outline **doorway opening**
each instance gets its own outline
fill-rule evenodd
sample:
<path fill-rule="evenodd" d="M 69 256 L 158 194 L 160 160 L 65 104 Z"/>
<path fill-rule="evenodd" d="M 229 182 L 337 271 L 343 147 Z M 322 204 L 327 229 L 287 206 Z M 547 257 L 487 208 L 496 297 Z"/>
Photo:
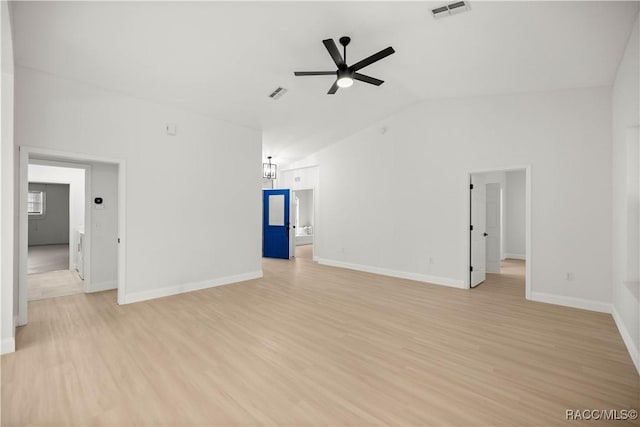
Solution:
<path fill-rule="evenodd" d="M 313 189 L 295 189 L 293 193 L 295 237 L 295 257 L 313 259 L 314 229 L 314 198 Z"/>
<path fill-rule="evenodd" d="M 469 287 L 475 288 L 484 283 L 494 288 L 499 287 L 502 291 L 515 295 L 521 295 L 530 298 L 530 232 L 530 171 L 527 167 L 470 173 L 469 214 Z"/>
<path fill-rule="evenodd" d="M 45 162 L 31 161 L 28 166 L 28 191 L 27 195 L 28 225 L 27 297 L 29 301 L 76 294 L 84 292 L 82 251 L 84 232 L 85 200 L 85 177 L 88 166 L 82 165 L 71 167 Z"/>
<path fill-rule="evenodd" d="M 16 295 L 17 309 L 14 313 L 18 326 L 27 325 L 29 300 L 117 289 L 117 303 L 125 304 L 125 165 L 123 161 L 81 154 L 76 154 L 22 146 L 20 150 L 19 183 L 18 291 Z M 54 274 L 34 283 L 36 264 L 49 264 L 48 257 L 51 265 L 40 267 L 44 274 Z M 44 223 L 53 216 L 61 216 L 67 219 L 50 226 Z M 54 240 L 40 240 L 46 230 L 57 233 Z M 43 246 L 47 243 L 57 243 L 57 248 L 47 248 L 38 252 L 38 246 Z M 64 186 L 62 200 L 55 194 L 60 184 Z M 75 170 L 76 177 L 62 177 L 63 172 L 70 174 Z M 66 211 L 60 207 L 66 203 Z"/>
<path fill-rule="evenodd" d="M 263 221 L 262 244 L 262 255 L 266 258 L 278 258 L 282 259 L 305 258 L 313 259 L 314 229 L 314 213 L 315 209 L 314 202 L 314 189 L 301 189 L 291 190 L 287 188 L 279 188 L 277 189 L 263 189 L 263 202 L 262 211 Z"/>

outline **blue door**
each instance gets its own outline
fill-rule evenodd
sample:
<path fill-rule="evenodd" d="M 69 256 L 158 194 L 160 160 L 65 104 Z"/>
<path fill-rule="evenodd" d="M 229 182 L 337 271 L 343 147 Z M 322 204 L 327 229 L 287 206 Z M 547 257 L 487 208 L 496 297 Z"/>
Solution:
<path fill-rule="evenodd" d="M 289 259 L 289 237 L 290 215 L 290 190 L 263 190 L 263 257 L 280 258 Z"/>

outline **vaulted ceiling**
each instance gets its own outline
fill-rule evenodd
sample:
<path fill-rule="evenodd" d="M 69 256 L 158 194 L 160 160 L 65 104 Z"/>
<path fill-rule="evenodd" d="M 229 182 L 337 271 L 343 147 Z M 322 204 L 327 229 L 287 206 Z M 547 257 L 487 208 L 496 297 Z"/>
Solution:
<path fill-rule="evenodd" d="M 436 20 L 429 11 L 443 2 L 390 2 L 13 2 L 15 65 L 31 68 L 155 102 L 162 103 L 263 130 L 263 154 L 274 156 L 276 161 L 287 162 L 308 154 L 414 103 L 427 99 L 541 91 L 611 85 L 638 9 L 638 2 L 471 2 L 471 11 Z M 397 53 L 367 68 L 365 73 L 386 81 L 380 88 L 359 82 L 333 96 L 325 94 L 333 82 L 331 77 L 293 77 L 293 70 L 331 70 L 335 68 L 320 40 L 347 35 L 353 39 L 347 51 L 350 63 L 392 45 Z M 275 101 L 267 97 L 278 85 L 289 89 L 285 96 Z"/>

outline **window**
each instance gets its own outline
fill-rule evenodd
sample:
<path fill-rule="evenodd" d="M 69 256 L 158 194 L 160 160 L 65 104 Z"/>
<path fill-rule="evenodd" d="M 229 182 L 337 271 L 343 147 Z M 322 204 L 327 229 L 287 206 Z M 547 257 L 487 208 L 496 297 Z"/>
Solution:
<path fill-rule="evenodd" d="M 29 191 L 28 196 L 27 204 L 28 208 L 28 215 L 44 215 L 44 191 Z"/>

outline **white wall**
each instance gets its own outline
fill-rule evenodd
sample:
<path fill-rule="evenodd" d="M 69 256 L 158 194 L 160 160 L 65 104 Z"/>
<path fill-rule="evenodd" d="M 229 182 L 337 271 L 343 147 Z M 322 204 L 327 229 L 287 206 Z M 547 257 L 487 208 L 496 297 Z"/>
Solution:
<path fill-rule="evenodd" d="M 118 247 L 118 166 L 111 164 L 93 163 L 91 169 L 91 196 L 89 205 L 91 210 L 91 281 L 85 290 L 89 292 L 117 288 L 117 279 L 118 267 L 117 263 Z M 96 197 L 101 197 L 103 201 L 102 205 L 97 205 L 93 202 Z"/>
<path fill-rule="evenodd" d="M 319 185 L 319 167 L 311 165 L 313 166 L 306 166 L 290 168 L 283 170 L 279 174 L 278 178 L 275 182 L 275 188 L 288 188 L 293 190 L 306 189 L 316 189 Z"/>
<path fill-rule="evenodd" d="M 607 87 L 559 92 L 427 101 L 402 111 L 319 152 L 296 166 L 316 161 L 319 166 L 322 193 L 318 209 L 321 222 L 316 235 L 316 252 L 320 259 L 336 265 L 358 266 L 375 271 L 457 286 L 465 286 L 468 273 L 468 172 L 531 165 L 532 189 L 532 253 L 528 254 L 532 267 L 532 298 L 608 311 L 611 303 L 611 207 L 597 196 L 611 192 L 611 127 L 610 91 Z M 566 280 L 566 272 L 571 272 L 575 280 Z M 378 173 L 384 168 L 384 180 Z"/>
<path fill-rule="evenodd" d="M 262 190 L 263 189 L 270 189 L 274 188 L 274 180 L 268 179 L 264 179 L 264 178 L 260 181 L 261 183 Z"/>
<path fill-rule="evenodd" d="M 640 101 L 639 97 L 640 87 L 639 81 L 640 71 L 640 36 L 638 18 L 629 39 L 624 56 L 619 66 L 612 92 L 613 156 L 613 255 L 613 314 L 619 329 L 639 372 L 640 372 L 640 332 L 639 283 L 625 283 L 628 233 L 627 226 L 627 144 L 636 144 L 640 142 L 627 140 L 631 127 L 640 125 Z"/>
<path fill-rule="evenodd" d="M 261 276 L 260 237 L 260 216 L 261 137 L 260 132 L 202 116 L 106 91 L 76 82 L 18 67 L 16 71 L 16 144 L 90 155 L 126 161 L 126 288 L 125 302 L 131 302 Z M 177 123 L 177 136 L 165 135 L 166 122 Z M 223 184 L 220 180 L 221 176 L 228 177 Z"/>
<path fill-rule="evenodd" d="M 504 201 L 505 223 L 505 256 L 508 258 L 521 259 L 525 259 L 526 247 L 525 231 L 526 229 L 526 174 L 524 170 L 521 171 L 510 171 L 506 173 L 506 185 Z"/>
<path fill-rule="evenodd" d="M 70 240 L 69 197 L 69 184 L 59 184 L 29 183 L 29 192 L 34 191 L 42 191 L 44 195 L 44 211 L 43 215 L 29 215 L 28 220 L 28 246 L 59 244 L 69 244 Z"/>
<path fill-rule="evenodd" d="M 76 251 L 73 249 L 78 242 L 76 242 L 75 229 L 84 227 L 85 203 L 85 173 L 84 169 L 54 166 L 45 162 L 40 162 L 37 164 L 30 164 L 28 171 L 28 180 L 31 182 L 54 183 L 65 183 L 69 184 L 69 224 L 70 262 L 70 269 L 76 268 Z"/>
<path fill-rule="evenodd" d="M 1 337 L 0 353 L 14 352 L 15 344 L 15 331 L 13 314 L 15 309 L 14 288 L 18 283 L 14 278 L 14 170 L 13 122 L 14 106 L 14 72 L 12 34 L 8 2 L 0 1 L 1 71 L 0 95 L 1 101 L 0 121 L 1 129 L 0 168 L 0 306 L 1 313 L 0 322 Z"/>

